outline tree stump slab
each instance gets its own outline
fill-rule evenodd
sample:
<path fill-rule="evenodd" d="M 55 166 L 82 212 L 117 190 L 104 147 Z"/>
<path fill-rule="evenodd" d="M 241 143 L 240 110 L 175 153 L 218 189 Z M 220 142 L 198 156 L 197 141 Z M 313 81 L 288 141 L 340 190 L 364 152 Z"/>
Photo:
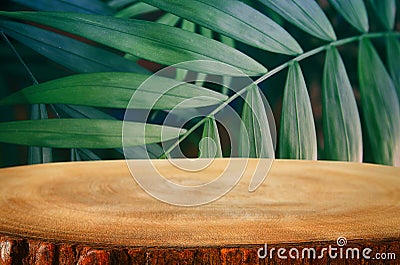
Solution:
<path fill-rule="evenodd" d="M 144 192 L 131 175 L 125 161 L 77 162 L 47 164 L 0 169 L 0 264 L 276 264 L 386 264 L 400 264 L 400 168 L 368 164 L 318 161 L 274 160 L 268 176 L 256 191 L 249 193 L 248 188 L 253 172 L 259 161 L 251 158 L 239 183 L 228 194 L 213 202 L 199 207 L 180 207 L 161 202 Z M 372 248 L 371 256 L 376 253 L 395 254 L 395 258 L 380 260 L 332 258 L 328 254 L 320 258 L 305 257 L 291 259 L 288 253 L 291 248 L 305 249 L 314 248 L 319 252 L 329 244 L 344 251 L 348 248 Z M 173 181 L 193 183 L 193 176 L 196 181 L 206 182 L 216 177 L 230 159 L 218 159 L 208 168 L 189 177 L 165 160 L 153 161 L 156 167 Z M 266 248 L 286 248 L 286 259 L 279 258 L 276 251 L 270 256 L 260 257 L 260 248 Z M 138 170 L 146 170 L 144 161 L 133 161 Z M 344 240 L 344 245 L 339 245 L 338 237 Z"/>

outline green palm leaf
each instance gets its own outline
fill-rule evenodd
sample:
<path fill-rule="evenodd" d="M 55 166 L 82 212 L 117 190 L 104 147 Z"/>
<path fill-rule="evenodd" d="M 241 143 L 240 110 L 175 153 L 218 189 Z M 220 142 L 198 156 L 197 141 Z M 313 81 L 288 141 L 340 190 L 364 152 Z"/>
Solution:
<path fill-rule="evenodd" d="M 313 160 L 317 159 L 317 145 L 315 128 L 311 105 L 303 75 L 298 62 L 294 62 L 289 68 L 285 87 L 282 108 L 280 133 L 279 152 L 281 158 L 304 159 Z"/>
<path fill-rule="evenodd" d="M 390 30 L 393 29 L 395 21 L 396 9 L 396 4 L 395 0 L 370 0 L 371 5 L 375 11 L 376 15 L 386 29 Z"/>
<path fill-rule="evenodd" d="M 42 103 L 51 104 L 55 103 L 114 108 L 126 108 L 132 96 L 135 92 L 135 101 L 131 106 L 138 109 L 157 109 L 190 108 L 207 106 L 216 104 L 221 102 L 227 98 L 225 95 L 194 85 L 163 77 L 153 76 L 144 88 L 139 88 L 150 75 L 146 75 L 133 73 L 91 73 L 71 76 L 28 87 L 0 100 L 0 105 L 21 104 L 31 104 Z"/>
<path fill-rule="evenodd" d="M 244 54 L 232 48 L 221 43 L 187 31 L 157 23 L 130 19 L 126 19 L 103 16 L 68 13 L 45 12 L 7 12 L 1 11 L 0 16 L 25 20 L 49 26 L 69 32 L 114 48 L 148 60 L 168 65 L 194 60 L 212 60 L 222 62 L 240 69 L 250 75 L 259 75 L 267 72 L 266 68 Z M 215 74 L 222 74 L 233 75 L 229 68 L 212 68 L 207 64 L 185 64 L 191 70 Z"/>
<path fill-rule="evenodd" d="M 45 120 L 34 120 L 7 122 L 0 123 L 0 142 L 10 143 L 34 146 L 38 146 L 60 148 L 117 148 L 122 147 L 122 130 L 123 122 L 115 120 L 68 119 L 47 119 Z M 132 134 L 124 135 L 124 144 L 127 146 L 132 146 L 158 142 L 173 139 L 185 131 L 177 128 L 156 125 L 131 122 L 124 122 L 125 131 L 131 131 Z"/>
<path fill-rule="evenodd" d="M 368 32 L 369 28 L 367 11 L 363 1 L 361 0 L 328 0 L 342 16 L 354 27 L 361 32 Z"/>
<path fill-rule="evenodd" d="M 372 153 L 375 163 L 400 166 L 400 109 L 394 85 L 382 62 L 369 39 L 363 38 L 360 42 L 358 62 L 358 72 L 360 84 L 360 90 L 362 107 L 369 141 L 371 145 Z"/>
<path fill-rule="evenodd" d="M 322 116 L 324 145 L 319 148 L 325 152 L 324 158 L 358 162 L 362 161 L 362 135 L 364 139 L 364 155 L 369 162 L 370 151 L 373 162 L 398 166 L 400 162 L 400 56 L 399 32 L 394 32 L 396 0 L 368 0 L 367 6 L 362 0 L 328 0 L 337 13 L 329 13 L 334 19 L 339 14 L 352 26 L 362 33 L 336 41 L 336 34 L 317 0 L 257 0 L 266 6 L 257 6 L 257 1 L 247 0 L 146 0 L 142 1 L 134 0 L 10 0 L 35 9 L 60 12 L 0 12 L 0 31 L 17 58 L 34 80 L 32 72 L 40 79 L 51 80 L 53 71 L 43 74 L 42 67 L 30 72 L 31 60 L 26 65 L 22 58 L 32 54 L 29 50 L 20 55 L 6 36 L 11 37 L 61 65 L 77 72 L 104 72 L 93 74 L 75 75 L 26 88 L 0 100 L 0 104 L 32 104 L 32 121 L 0 122 L 0 142 L 29 145 L 28 163 L 51 162 L 51 148 L 72 148 L 71 159 L 99 159 L 96 152 L 84 148 L 114 148 L 128 158 L 168 157 L 171 151 L 204 123 L 199 156 L 206 157 L 222 156 L 217 124 L 214 117 L 228 105 L 236 106 L 236 99 L 245 93 L 239 142 L 239 156 L 262 157 L 274 157 L 273 128 L 269 126 L 263 95 L 256 86 L 236 88 L 241 81 L 231 69 L 205 63 L 183 64 L 177 71 L 177 79 L 155 77 L 150 87 L 138 89 L 149 76 L 150 71 L 140 67 L 139 63 L 155 71 L 163 66 L 194 60 L 213 60 L 240 69 L 247 75 L 262 76 L 254 82 L 259 84 L 289 66 L 284 93 L 279 142 L 279 156 L 284 158 L 317 159 L 316 131 L 309 97 L 299 62 L 327 50 L 322 83 Z M 134 92 L 136 101 L 131 108 L 156 109 L 148 120 L 157 122 L 167 114 L 193 127 L 179 138 L 182 131 L 177 128 L 133 122 L 123 123 L 107 113 L 92 107 L 125 108 Z M 357 106 L 347 72 L 337 47 L 359 41 L 358 68 L 363 134 L 361 129 Z M 293 36 L 303 36 L 300 31 L 290 26 L 286 32 L 286 20 L 315 37 L 330 42 L 318 47 L 320 40 L 299 38 L 310 50 L 304 53 Z M 381 60 L 370 39 L 386 40 L 387 71 Z M 167 11 L 154 22 L 126 18 L 160 9 Z M 61 119 L 47 119 L 46 104 L 53 104 Z M 178 138 L 169 149 L 163 151 L 157 142 Z M 249 190 L 254 190 L 265 176 L 264 172 L 250 182 Z M 279 65 L 268 73 L 266 68 L 255 60 Z M 303 54 L 285 62 L 288 57 L 264 52 L 261 50 L 290 55 Z M 386 31 L 368 33 L 369 28 L 376 29 L 378 22 Z M 368 19 L 366 7 L 373 11 L 377 19 Z M 191 84 L 178 81 L 192 78 L 197 74 L 198 79 Z M 271 91 L 267 91 L 273 101 L 280 99 Z M 121 150 L 123 140 L 132 147 Z M 168 111 L 178 105 L 182 108 L 173 113 Z M 129 113 L 140 114 L 145 111 L 132 109 Z M 127 139 L 120 135 L 128 126 Z M 203 139 L 211 139 L 217 143 L 216 147 Z M 343 29 L 338 29 L 338 35 L 348 35 Z M 211 118 L 191 119 L 204 116 L 204 110 Z M 223 85 L 212 85 L 213 78 Z M 63 69 L 56 69 L 53 74 L 58 75 Z M 252 58 L 240 51 L 252 53 Z M 205 84 L 214 90 L 201 88 Z M 8 72 L 4 72 L 0 79 L 4 79 Z M 142 16 L 151 20 L 154 16 Z M 9 82 L 1 82 L 5 88 Z M 6 89 L 2 95 L 11 93 Z M 175 87 L 167 92 L 166 87 Z M 156 103 L 152 100 L 161 96 Z"/>
<path fill-rule="evenodd" d="M 240 128 L 239 149 L 239 157 L 266 158 L 274 158 L 275 156 L 271 133 L 265 108 L 259 89 L 256 85 L 252 85 L 247 91 L 241 117 L 242 121 Z"/>
<path fill-rule="evenodd" d="M 398 39 L 392 36 L 390 36 L 386 38 L 387 55 L 388 65 L 388 66 L 392 79 L 397 90 L 397 95 L 400 102 L 400 44 Z"/>
<path fill-rule="evenodd" d="M 119 71 L 145 73 L 149 73 L 149 71 L 132 62 L 106 50 L 96 47 L 62 35 L 26 24 L 9 21 L 0 20 L 0 28 L 8 35 L 46 57 L 76 72 L 102 72 Z"/>
<path fill-rule="evenodd" d="M 344 65 L 339 53 L 335 47 L 331 47 L 327 51 L 323 77 L 322 98 L 323 114 L 324 144 L 325 158 L 334 160 L 362 162 L 362 137 L 361 126 L 356 102 L 348 76 Z"/>
<path fill-rule="evenodd" d="M 258 0 L 273 10 L 287 20 L 301 29 L 310 34 L 318 38 L 329 41 L 333 41 L 336 40 L 336 36 L 331 24 L 324 13 L 318 5 L 314 0 L 282 0 L 278 1 L 274 0 Z"/>
<path fill-rule="evenodd" d="M 27 6 L 31 8 L 36 10 L 47 11 L 53 11 L 72 12 L 88 14 L 111 15 L 113 12 L 113 10 L 100 0 L 67 0 L 69 1 L 61 0 L 50 0 L 52 1 L 44 0 L 12 0 L 12 1 L 22 5 Z"/>
<path fill-rule="evenodd" d="M 256 47 L 266 50 L 274 52 L 292 55 L 302 53 L 302 49 L 298 44 L 285 30 L 272 20 L 265 16 L 261 13 L 240 1 L 236 0 L 172 0 L 168 1 L 158 0 L 145 0 L 143 1 L 168 12 L 172 13 L 222 34 Z M 193 12 L 193 10 L 199 10 L 199 12 Z"/>

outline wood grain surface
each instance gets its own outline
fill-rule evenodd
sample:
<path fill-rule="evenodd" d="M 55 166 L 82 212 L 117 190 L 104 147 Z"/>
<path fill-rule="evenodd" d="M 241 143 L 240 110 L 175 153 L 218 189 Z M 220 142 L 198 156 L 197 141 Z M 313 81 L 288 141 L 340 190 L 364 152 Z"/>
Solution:
<path fill-rule="evenodd" d="M 368 164 L 316 161 L 274 160 L 268 177 L 256 191 L 249 193 L 248 186 L 258 160 L 249 160 L 244 176 L 230 192 L 216 201 L 200 207 L 179 207 L 158 201 L 142 190 L 131 175 L 125 161 L 115 161 L 59 163 L 0 169 L 0 264 L 35 263 L 40 253 L 50 253 L 43 256 L 52 260 L 50 264 L 75 264 L 83 257 L 88 259 L 88 264 L 126 263 L 121 260 L 126 259 L 127 263 L 134 264 L 133 257 L 144 258 L 136 263 L 161 264 L 177 264 L 173 260 L 184 261 L 187 257 L 198 258 L 200 263 L 229 264 L 223 257 L 230 253 L 244 264 L 264 264 L 265 260 L 257 259 L 256 250 L 265 243 L 274 246 L 286 245 L 321 246 L 327 243 L 335 243 L 338 237 L 345 237 L 350 244 L 371 244 L 379 249 L 399 251 L 400 227 L 400 168 Z M 152 161 L 159 171 L 173 181 L 181 183 L 205 182 L 218 176 L 230 159 L 217 159 L 208 169 L 195 173 L 183 173 L 166 160 Z M 133 162 L 137 170 L 145 170 L 146 163 L 139 160 Z M 157 252 L 162 256 L 157 263 Z"/>

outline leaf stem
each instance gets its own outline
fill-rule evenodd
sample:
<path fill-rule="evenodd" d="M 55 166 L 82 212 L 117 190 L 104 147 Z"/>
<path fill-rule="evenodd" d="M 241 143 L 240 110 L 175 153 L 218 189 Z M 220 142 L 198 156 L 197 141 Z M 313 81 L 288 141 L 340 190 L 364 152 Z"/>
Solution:
<path fill-rule="evenodd" d="M 331 46 L 335 46 L 335 47 L 347 44 L 353 42 L 358 41 L 363 38 L 378 38 L 390 36 L 400 36 L 400 32 L 377 32 L 375 33 L 367 33 L 357 36 L 355 36 L 335 41 L 325 45 L 318 47 L 300 55 L 280 65 L 254 81 L 254 84 L 258 85 L 259 84 L 287 67 L 296 61 L 299 62 L 305 59 L 324 51 Z M 230 97 L 206 116 L 193 126 L 172 145 L 159 157 L 162 158 L 166 158 L 168 154 L 193 132 L 203 124 L 207 119 L 213 116 L 234 100 L 246 92 L 251 86 L 251 85 L 240 90 Z"/>

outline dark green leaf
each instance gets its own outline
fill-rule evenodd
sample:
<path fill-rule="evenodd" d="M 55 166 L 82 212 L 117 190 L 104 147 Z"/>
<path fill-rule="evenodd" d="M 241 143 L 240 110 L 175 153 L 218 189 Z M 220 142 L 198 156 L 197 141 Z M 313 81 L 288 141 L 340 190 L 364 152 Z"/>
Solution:
<path fill-rule="evenodd" d="M 36 10 L 45 11 L 53 11 L 72 12 L 88 14 L 111 15 L 114 11 L 100 0 L 50 0 L 52 1 L 44 0 L 11 0 L 17 3 L 31 8 Z"/>
<path fill-rule="evenodd" d="M 396 4 L 395 0 L 370 0 L 370 2 L 376 14 L 376 15 L 386 29 L 389 30 L 393 29 L 395 22 L 396 8 Z"/>
<path fill-rule="evenodd" d="M 49 119 L 45 120 L 34 120 L 7 122 L 0 123 L 0 142 L 35 146 L 39 146 L 59 148 L 117 148 L 122 147 L 122 130 L 123 122 L 115 120 L 68 119 Z M 185 131 L 177 128 L 156 125 L 131 122 L 124 122 L 124 132 L 130 131 L 133 133 L 124 135 L 124 144 L 127 146 L 132 146 L 159 142 L 176 138 Z"/>
<path fill-rule="evenodd" d="M 289 68 L 284 93 L 282 107 L 279 149 L 280 149 L 280 158 L 302 159 L 313 160 L 317 159 L 317 145 L 315 127 L 311 105 L 306 86 L 305 81 L 298 62 L 294 62 Z"/>
<path fill-rule="evenodd" d="M 216 104 L 226 99 L 227 97 L 214 91 L 172 79 L 156 76 L 151 77 L 151 81 L 148 81 L 145 86 L 140 87 L 144 81 L 150 77 L 149 75 L 138 74 L 134 73 L 94 73 L 76 75 L 51 81 L 38 85 L 25 88 L 1 100 L 0 105 L 45 103 L 50 104 L 69 104 L 100 107 L 119 108 L 126 108 L 132 96 L 135 92 L 135 102 L 129 106 L 139 109 L 162 109 L 202 107 Z"/>
<path fill-rule="evenodd" d="M 400 164 L 400 108 L 393 82 L 385 68 L 370 40 L 363 38 L 360 42 L 358 61 L 358 72 L 360 84 L 360 92 L 363 115 L 365 119 L 365 123 L 372 151 L 373 158 L 376 163 L 399 166 Z"/>
<path fill-rule="evenodd" d="M 366 9 L 363 0 L 329 0 L 330 2 L 341 15 L 353 26 L 360 32 L 368 32 L 369 28 L 368 17 Z"/>
<path fill-rule="evenodd" d="M 289 34 L 280 26 L 266 16 L 249 6 L 238 0 L 171 0 L 167 1 L 161 0 L 143 0 L 147 3 L 191 21 L 242 42 L 262 49 L 274 52 L 292 55 L 302 53 L 302 50 L 294 38 Z"/>
<path fill-rule="evenodd" d="M 282 17 L 306 32 L 318 38 L 329 41 L 333 41 L 336 40 L 336 36 L 332 26 L 325 14 L 314 0 L 282 0 L 278 1 L 274 0 L 258 0 L 261 2 L 282 16 Z"/>
<path fill-rule="evenodd" d="M 400 44 L 398 39 L 392 36 L 390 36 L 386 38 L 388 65 L 388 66 L 392 79 L 397 90 L 397 95 L 400 102 Z"/>
<path fill-rule="evenodd" d="M 62 65 L 76 72 L 96 72 L 117 71 L 149 73 L 149 71 L 126 59 L 105 50 L 50 31 L 38 28 L 30 25 L 9 21 L 0 20 L 0 29 L 10 36 L 31 48 L 37 52 Z"/>
<path fill-rule="evenodd" d="M 0 16 L 14 18 L 34 22 L 52 27 L 81 36 L 86 38 L 148 60 L 168 65 L 195 60 L 210 60 L 222 62 L 240 69 L 250 75 L 259 75 L 267 72 L 266 68 L 241 52 L 221 43 L 191 32 L 158 23 L 131 19 L 126 19 L 103 16 L 68 13 L 44 12 L 8 12 L 0 11 Z M 237 72 L 233 73 L 230 67 L 210 67 L 210 64 L 204 63 L 196 64 L 182 64 L 182 68 L 187 68 L 196 71 L 217 74 L 237 75 Z"/>
<path fill-rule="evenodd" d="M 331 47 L 327 51 L 323 77 L 322 99 L 323 115 L 324 146 L 325 158 L 334 160 L 347 161 L 362 162 L 363 153 L 361 125 L 356 102 L 348 76 L 344 65 L 339 53 L 335 47 Z"/>
<path fill-rule="evenodd" d="M 214 118 L 208 118 L 205 122 L 202 137 L 199 144 L 199 158 L 221 158 L 222 156 L 222 150 L 221 146 L 220 139 L 216 122 Z"/>
<path fill-rule="evenodd" d="M 274 148 L 267 115 L 263 101 L 258 86 L 252 85 L 248 90 L 246 95 L 241 117 L 242 119 L 242 123 L 240 127 L 239 150 L 239 157 L 265 158 L 274 158 Z"/>

